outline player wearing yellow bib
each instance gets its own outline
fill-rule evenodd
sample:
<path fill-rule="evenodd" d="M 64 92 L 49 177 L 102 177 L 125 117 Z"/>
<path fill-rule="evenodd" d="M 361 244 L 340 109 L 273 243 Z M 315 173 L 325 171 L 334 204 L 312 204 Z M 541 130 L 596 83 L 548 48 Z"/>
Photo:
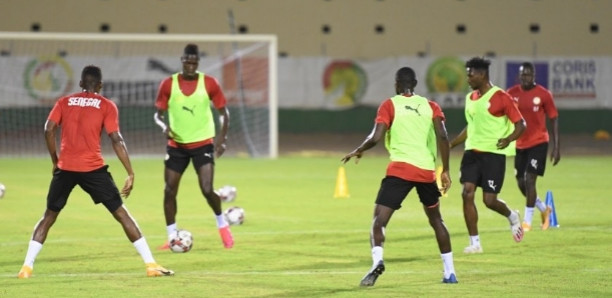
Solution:
<path fill-rule="evenodd" d="M 216 79 L 203 73 L 197 72 L 199 61 L 199 53 L 197 45 L 188 43 L 181 58 L 183 67 L 182 72 L 175 74 L 161 82 L 156 102 L 157 111 L 154 116 L 155 122 L 161 127 L 164 134 L 168 138 L 164 177 L 165 182 L 164 195 L 164 211 L 167 231 L 169 240 L 177 229 L 176 219 L 177 209 L 176 198 L 180 181 L 183 173 L 191 161 L 197 174 L 201 191 L 215 215 L 218 229 L 223 243 L 226 248 L 231 248 L 234 242 L 229 226 L 222 213 L 220 198 L 213 189 L 214 167 L 214 157 L 220 157 L 224 152 L 226 147 L 225 143 L 229 125 L 229 112 L 226 107 L 226 99 Z M 218 111 L 221 126 L 217 135 L 211 104 Z M 169 124 L 165 123 L 164 115 L 167 111 Z M 159 249 L 168 249 L 168 241 Z"/>
<path fill-rule="evenodd" d="M 412 189 L 416 189 L 430 224 L 434 231 L 443 263 L 444 274 L 442 283 L 457 283 L 449 234 L 443 222 L 439 208 L 441 191 L 446 192 L 451 186 L 449 171 L 449 144 L 442 111 L 436 103 L 413 93 L 417 83 L 415 71 L 408 67 L 403 67 L 396 72 L 395 81 L 396 96 L 385 100 L 379 107 L 373 130 L 360 146 L 341 159 L 344 163 L 348 162 L 352 157 L 356 157 L 356 162 L 360 159 L 365 151 L 375 146 L 386 133 L 385 143 L 391 159 L 376 199 L 370 237 L 373 265 L 361 281 L 361 286 L 373 286 L 385 269 L 383 258 L 384 230 L 394 212 L 401 208 L 401 204 Z M 436 159 L 438 149 L 442 158 L 443 170 L 441 174 L 442 189 L 438 189 L 435 174 Z"/>
<path fill-rule="evenodd" d="M 488 208 L 508 218 L 514 240 L 519 243 L 523 237 L 523 232 L 518 211 L 512 211 L 504 201 L 498 199 L 497 195 L 501 190 L 504 180 L 506 161 L 506 156 L 515 155 L 515 141 L 525 129 L 524 120 L 511 98 L 505 91 L 493 85 L 489 78 L 489 69 L 490 61 L 476 57 L 466 62 L 468 82 L 473 91 L 467 94 L 465 101 L 465 117 L 468 125 L 457 137 L 450 142 L 451 148 L 465 142 L 465 150 L 461 163 L 461 176 L 460 181 L 463 185 L 462 195 L 464 217 L 470 238 L 470 245 L 464 249 L 464 253 L 483 253 L 478 232 L 478 215 L 474 200 L 476 187 L 480 187 L 483 192 L 483 201 Z"/>

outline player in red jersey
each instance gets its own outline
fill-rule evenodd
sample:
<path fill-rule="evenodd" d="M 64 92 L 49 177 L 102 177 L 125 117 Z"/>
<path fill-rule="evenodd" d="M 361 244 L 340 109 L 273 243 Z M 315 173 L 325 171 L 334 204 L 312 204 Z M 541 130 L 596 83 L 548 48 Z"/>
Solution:
<path fill-rule="evenodd" d="M 383 245 L 385 241 L 385 228 L 395 211 L 401 208 L 402 203 L 411 190 L 415 187 L 431 226 L 434 230 L 444 269 L 443 283 L 457 283 L 449 234 L 439 210 L 441 191 L 446 192 L 451 186 L 449 171 L 449 145 L 442 109 L 435 103 L 414 93 L 417 82 L 414 70 L 408 67 L 403 67 L 396 72 L 395 81 L 396 96 L 383 101 L 379 108 L 372 133 L 354 150 L 341 159 L 345 163 L 355 156 L 357 162 L 365 151 L 373 147 L 384 137 L 391 161 L 388 165 L 386 175 L 383 179 L 376 199 L 370 237 L 373 265 L 361 281 L 360 286 L 373 286 L 378 278 L 385 270 L 383 259 Z M 441 179 L 442 189 L 438 189 L 435 174 L 437 151 L 440 151 L 442 168 Z"/>
<path fill-rule="evenodd" d="M 35 259 L 41 250 L 51 227 L 64 207 L 73 188 L 78 185 L 89 194 L 96 204 L 102 203 L 113 216 L 122 226 L 125 233 L 145 262 L 147 276 L 169 276 L 175 273 L 158 265 L 155 261 L 148 245 L 137 224 L 123 203 L 121 196 L 128 198 L 133 187 L 134 175 L 126 146 L 119 130 L 118 111 L 116 106 L 113 102 L 99 94 L 102 84 L 102 74 L 100 68 L 91 65 L 85 67 L 82 72 L 80 84 L 83 91 L 60 98 L 55 104 L 45 124 L 45 136 L 47 147 L 51 157 L 53 176 L 47 198 L 47 207 L 43 216 L 35 226 L 23 266 L 18 275 L 19 279 L 31 277 Z M 102 157 L 100 144 L 102 128 L 106 130 L 115 152 L 128 174 L 121 192 L 117 188 Z M 59 157 L 56 144 L 56 131 L 61 126 L 61 144 Z"/>
<path fill-rule="evenodd" d="M 522 226 L 525 231 L 530 231 L 532 227 L 532 219 L 535 205 L 541 213 L 542 221 L 541 229 L 548 230 L 551 208 L 538 198 L 536 184 L 537 176 L 544 176 L 549 140 L 549 135 L 545 118 L 549 119 L 552 132 L 552 148 L 550 159 L 554 166 L 560 161 L 560 145 L 558 125 L 558 113 L 550 91 L 535 82 L 535 69 L 533 64 L 529 62 L 523 62 L 519 69 L 520 84 L 511 87 L 508 92 L 517 103 L 518 107 L 526 122 L 526 130 L 517 141 L 516 146 L 515 168 L 518 187 L 526 198 L 525 216 Z"/>
<path fill-rule="evenodd" d="M 217 227 L 222 241 L 225 248 L 232 248 L 235 243 L 228 224 L 223 215 L 219 195 L 213 190 L 213 182 L 215 165 L 214 158 L 219 158 L 225 151 L 230 118 L 229 111 L 226 107 L 226 99 L 217 81 L 214 77 L 198 72 L 199 52 L 197 45 L 189 43 L 184 49 L 181 59 L 183 67 L 182 72 L 174 74 L 161 82 L 155 104 L 157 111 L 154 116 L 155 121 L 167 138 L 164 178 L 165 182 L 164 195 L 164 211 L 168 241 L 158 249 L 169 249 L 168 243 L 177 228 L 176 218 L 177 210 L 177 203 L 176 199 L 181 178 L 188 165 L 192 162 L 198 177 L 200 189 L 216 218 Z M 219 114 L 220 132 L 216 134 L 215 122 L 211 110 L 213 106 Z M 168 116 L 168 125 L 164 119 L 166 112 Z"/>

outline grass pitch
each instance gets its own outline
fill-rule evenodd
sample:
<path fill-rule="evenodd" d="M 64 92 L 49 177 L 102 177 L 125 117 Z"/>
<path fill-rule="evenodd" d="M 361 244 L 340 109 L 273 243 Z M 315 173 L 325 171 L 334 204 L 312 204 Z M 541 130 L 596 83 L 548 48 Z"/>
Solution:
<path fill-rule="evenodd" d="M 120 227 L 102 205 L 94 205 L 85 193 L 76 188 L 52 229 L 35 264 L 33 278 L 20 280 L 15 277 L 22 265 L 32 228 L 44 211 L 46 195 L 51 176 L 51 165 L 48 159 L 0 159 L 0 180 L 8 189 L 0 203 L 0 297 L 362 297 L 606 297 L 612 293 L 612 257 L 608 254 L 612 244 L 612 201 L 605 185 L 609 184 L 611 157 L 564 157 L 556 168 L 548 164 L 547 175 L 538 181 L 539 195 L 544 198 L 546 190 L 552 189 L 560 227 L 544 231 L 537 229 L 527 233 L 522 244 L 513 243 L 507 219 L 487 209 L 481 201 L 482 193 L 478 190 L 479 227 L 484 254 L 465 255 L 461 252 L 469 242 L 462 214 L 458 168 L 460 155 L 451 156 L 453 185 L 447 198 L 442 198 L 442 213 L 450 233 L 459 285 L 441 284 L 442 266 L 433 232 L 429 225 L 414 190 L 389 223 L 384 254 L 387 270 L 372 288 L 359 288 L 359 281 L 371 266 L 369 233 L 374 199 L 387 163 L 386 156 L 365 156 L 357 166 L 352 161 L 345 166 L 350 198 L 334 200 L 333 196 L 340 155 L 329 157 L 283 157 L 276 160 L 258 160 L 226 158 L 217 159 L 216 188 L 228 183 L 239 188 L 235 202 L 224 204 L 224 209 L 236 205 L 247 210 L 244 225 L 232 227 L 236 243 L 232 250 L 224 249 L 215 226 L 214 218 L 197 186 L 195 173 L 191 167 L 185 172 L 178 197 L 178 226 L 194 233 L 194 246 L 192 252 L 181 254 L 155 250 L 166 238 L 162 207 L 163 167 L 162 159 L 133 159 L 136 174 L 135 189 L 125 203 L 143 231 L 158 263 L 177 272 L 173 278 L 147 278 L 142 260 L 125 236 Z M 524 210 L 524 200 L 520 195 L 513 177 L 512 159 L 508 158 L 506 182 L 500 195 L 513 209 Z M 122 185 L 125 173 L 118 160 L 109 159 L 110 169 L 118 185 Z M 539 214 L 536 210 L 534 228 L 539 224 Z"/>

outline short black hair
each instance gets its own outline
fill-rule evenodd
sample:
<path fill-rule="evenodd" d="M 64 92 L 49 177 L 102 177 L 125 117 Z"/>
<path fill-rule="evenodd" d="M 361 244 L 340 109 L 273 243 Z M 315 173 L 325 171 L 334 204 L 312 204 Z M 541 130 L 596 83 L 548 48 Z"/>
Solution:
<path fill-rule="evenodd" d="M 416 74 L 414 70 L 412 68 L 408 67 L 401 67 L 396 73 L 396 82 L 401 83 L 413 83 L 413 82 L 416 78 Z"/>
<path fill-rule="evenodd" d="M 530 62 L 523 62 L 520 67 L 524 68 L 523 69 L 527 68 L 533 70 L 534 70 L 534 65 Z"/>
<path fill-rule="evenodd" d="M 101 82 L 102 80 L 102 74 L 101 70 L 98 66 L 92 65 L 88 65 L 82 70 L 81 79 L 84 83 L 86 81 Z"/>
<path fill-rule="evenodd" d="M 185 46 L 183 55 L 185 56 L 190 55 L 194 55 L 199 56 L 199 53 L 198 46 L 195 44 L 190 43 Z"/>
<path fill-rule="evenodd" d="M 478 70 L 483 70 L 487 72 L 488 74 L 489 66 L 491 63 L 491 61 L 481 57 L 474 57 L 472 58 L 466 62 L 466 68 L 468 68 Z"/>
<path fill-rule="evenodd" d="M 396 92 L 399 94 L 401 93 L 405 93 L 409 90 L 412 92 L 417 83 L 415 71 L 409 67 L 402 67 L 396 72 L 395 79 Z"/>

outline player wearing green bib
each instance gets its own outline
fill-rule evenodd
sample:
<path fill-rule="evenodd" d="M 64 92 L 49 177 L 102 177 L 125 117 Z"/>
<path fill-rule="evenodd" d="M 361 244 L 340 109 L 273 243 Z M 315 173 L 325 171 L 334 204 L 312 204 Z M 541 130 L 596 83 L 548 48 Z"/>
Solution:
<path fill-rule="evenodd" d="M 164 210 L 167 234 L 170 241 L 177 229 L 176 219 L 177 209 L 176 197 L 181 176 L 191 161 L 197 174 L 201 191 L 215 215 L 218 229 L 223 243 L 226 248 L 231 248 L 234 242 L 229 226 L 222 213 L 220 198 L 213 189 L 214 167 L 214 158 L 219 157 L 224 153 L 226 146 L 226 140 L 229 124 L 229 112 L 226 107 L 226 99 L 216 79 L 203 73 L 197 71 L 199 60 L 199 53 L 197 45 L 188 43 L 181 58 L 183 67 L 182 72 L 174 74 L 161 82 L 155 104 L 157 111 L 154 116 L 154 120 L 161 128 L 168 140 L 167 144 L 164 175 L 165 184 L 164 193 Z M 218 112 L 221 126 L 217 135 L 212 110 L 213 106 Z M 169 249 L 168 241 L 159 249 Z M 164 115 L 167 111 L 168 117 L 168 124 L 166 124 Z"/>
<path fill-rule="evenodd" d="M 465 117 L 468 125 L 457 137 L 450 142 L 451 148 L 465 142 L 465 150 L 461 163 L 461 176 L 460 181 L 463 185 L 462 195 L 464 217 L 470 238 L 470 245 L 464 249 L 464 253 L 483 253 L 478 233 L 478 215 L 474 200 L 476 187 L 480 187 L 483 192 L 483 201 L 488 208 L 508 218 L 514 240 L 519 243 L 523 237 L 523 232 L 518 211 L 512 211 L 504 201 L 498 199 L 497 195 L 501 190 L 504 180 L 506 161 L 506 156 L 515 155 L 515 141 L 525 129 L 524 121 L 512 99 L 505 91 L 493 85 L 489 78 L 489 69 L 490 61 L 476 57 L 466 62 L 468 82 L 473 91 L 467 94 L 465 101 Z"/>
<path fill-rule="evenodd" d="M 443 283 L 457 283 L 449 234 L 443 222 L 439 208 L 441 192 L 446 192 L 451 186 L 449 171 L 449 144 L 442 111 L 436 103 L 413 93 L 417 83 L 415 71 L 405 66 L 396 72 L 395 81 L 396 96 L 385 100 L 379 107 L 373 130 L 360 146 L 341 159 L 345 164 L 354 156 L 357 163 L 365 151 L 373 147 L 384 137 L 391 161 L 388 165 L 386 175 L 381 184 L 376 201 L 370 239 L 373 264 L 371 268 L 361 281 L 361 286 L 373 286 L 377 279 L 385 270 L 383 258 L 384 230 L 394 212 L 401 208 L 401 204 L 412 189 L 416 189 L 430 224 L 435 233 L 444 268 Z M 441 177 L 442 189 L 438 189 L 435 173 L 437 150 L 441 155 L 443 170 Z"/>

